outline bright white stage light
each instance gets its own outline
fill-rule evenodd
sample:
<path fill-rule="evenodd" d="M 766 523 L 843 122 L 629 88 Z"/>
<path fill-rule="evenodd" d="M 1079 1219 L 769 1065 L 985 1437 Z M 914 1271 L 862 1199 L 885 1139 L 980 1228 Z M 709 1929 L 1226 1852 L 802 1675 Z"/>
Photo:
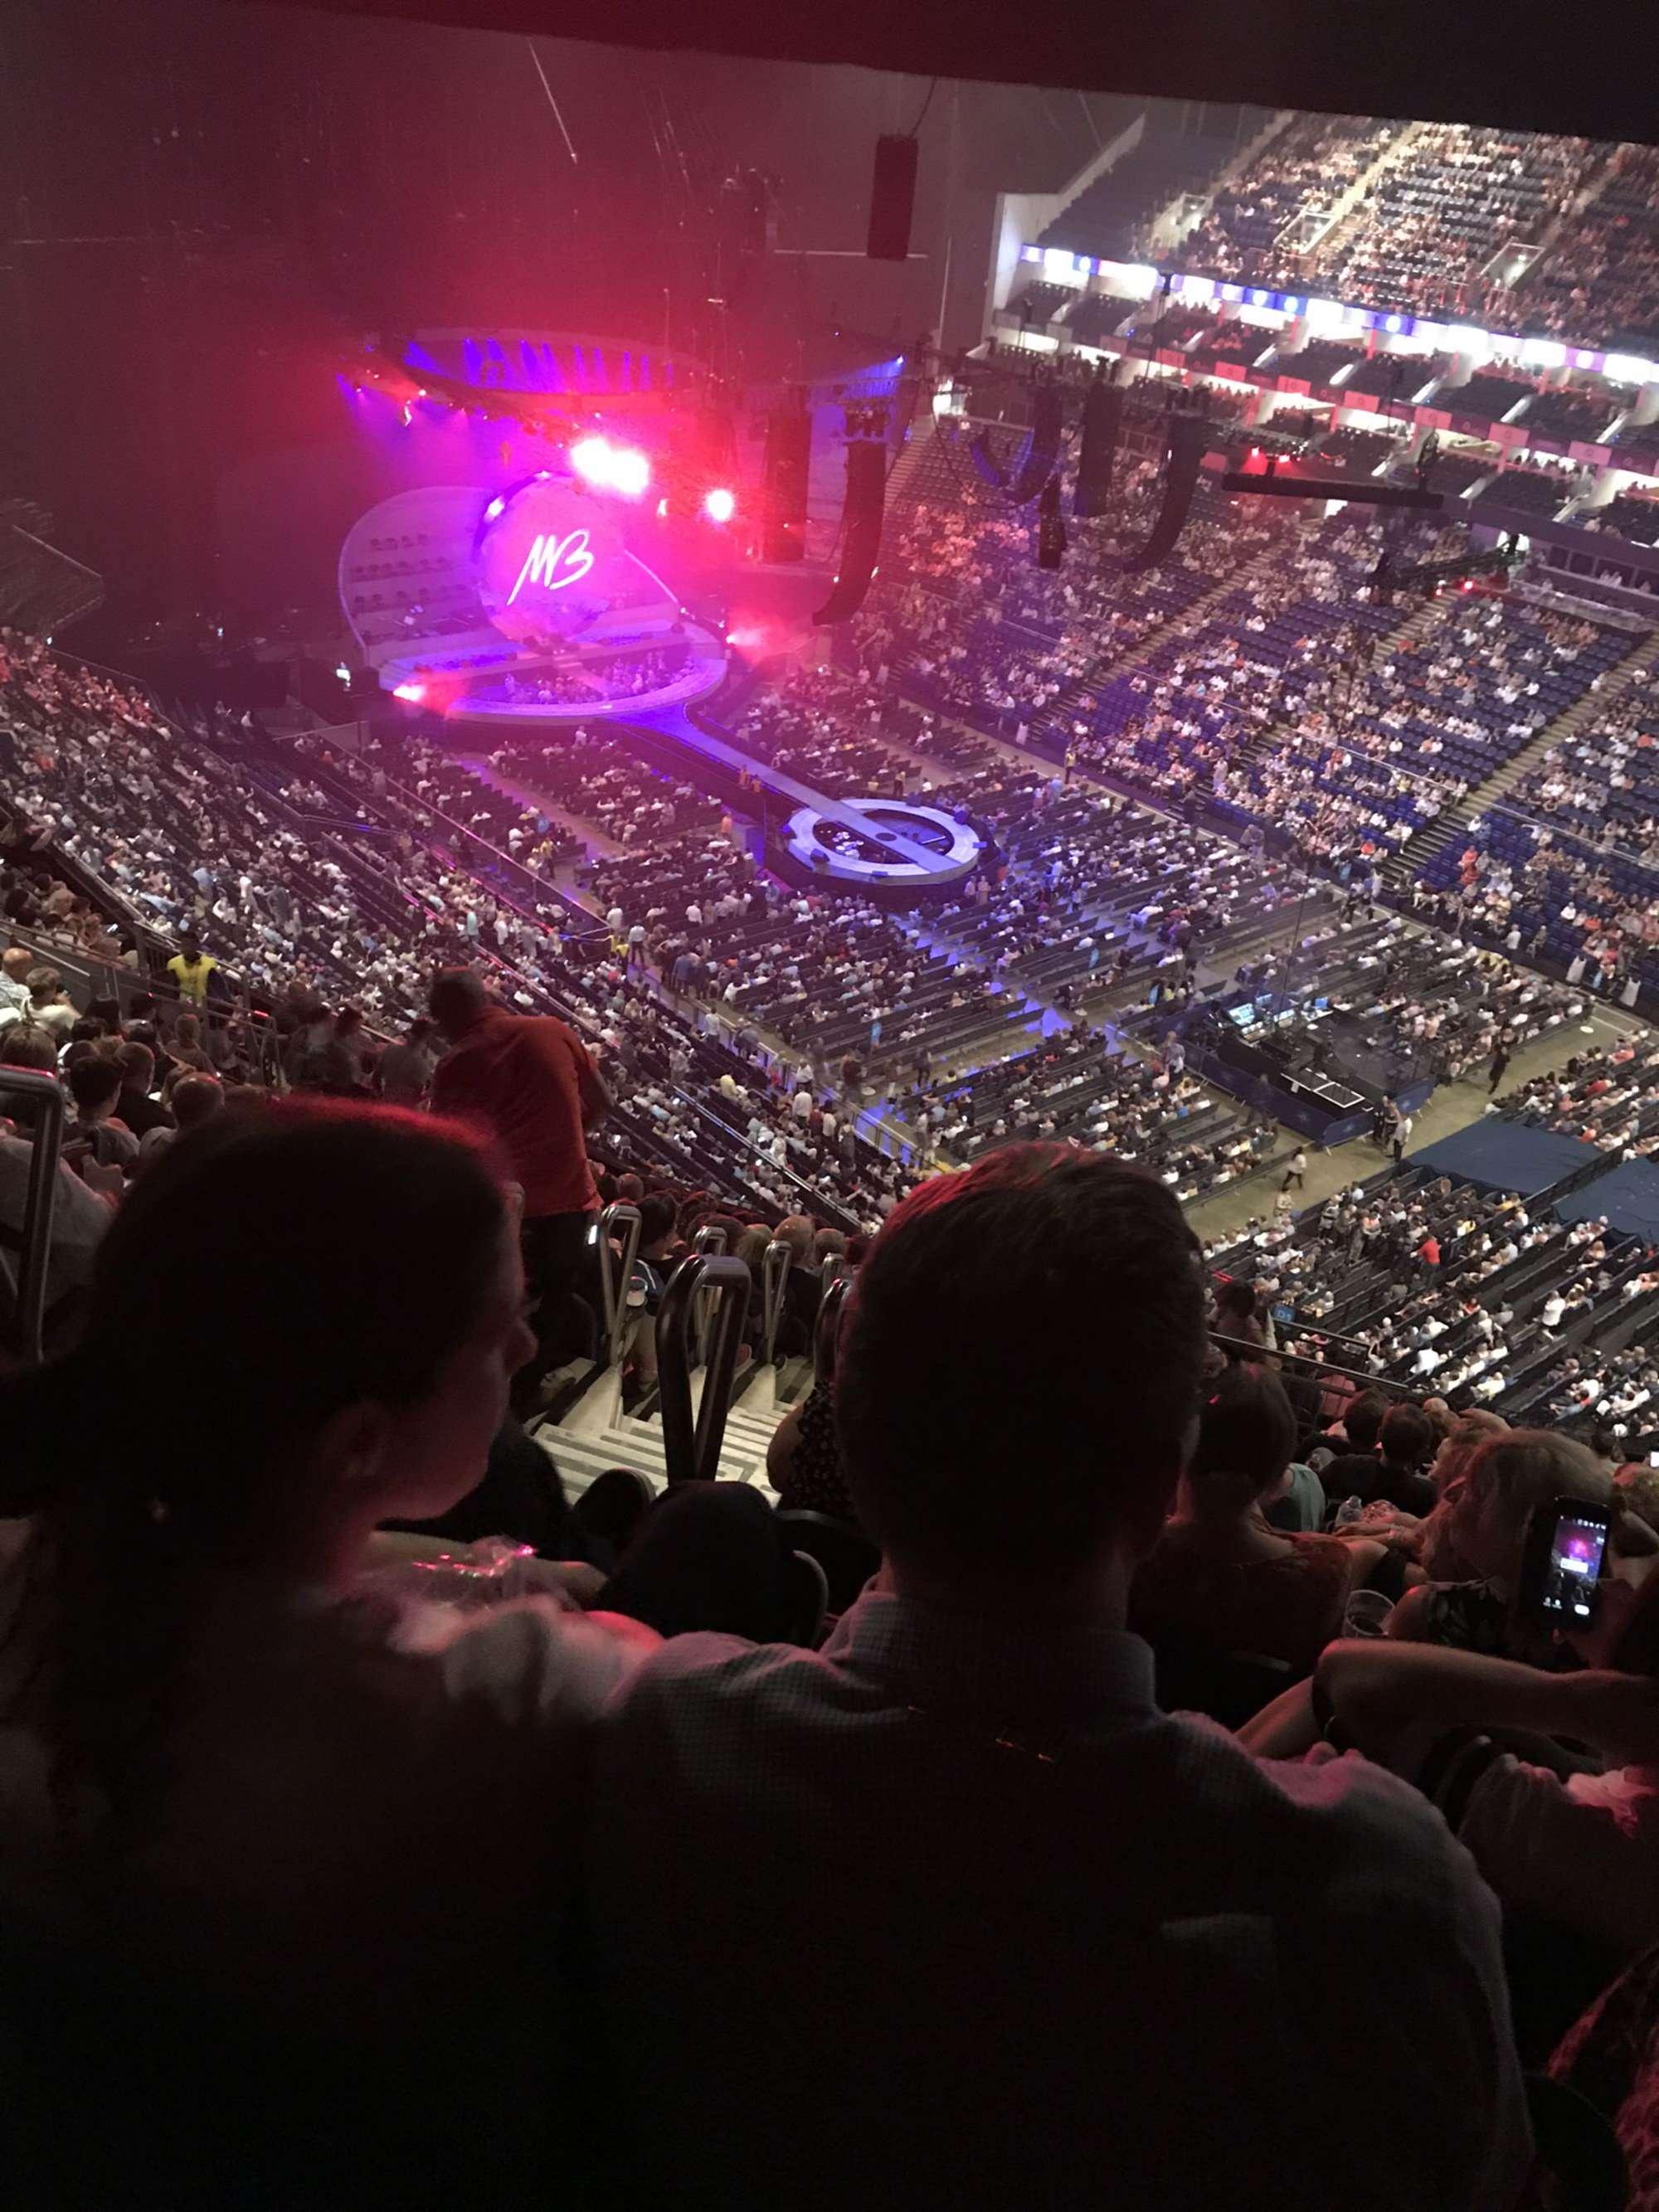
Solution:
<path fill-rule="evenodd" d="M 612 451 L 610 481 L 611 488 L 624 496 L 635 497 L 642 495 L 648 487 L 650 480 L 649 461 L 643 453 L 631 448 Z"/>
<path fill-rule="evenodd" d="M 609 489 L 628 497 L 640 497 L 650 485 L 650 466 L 647 455 L 638 450 L 613 447 L 605 437 L 592 434 L 578 441 L 570 448 L 570 463 L 578 475 L 597 489 Z"/>
<path fill-rule="evenodd" d="M 714 488 L 706 494 L 703 502 L 704 512 L 710 520 L 719 524 L 729 522 L 735 512 L 735 501 L 733 494 L 728 489 L 722 488 Z"/>

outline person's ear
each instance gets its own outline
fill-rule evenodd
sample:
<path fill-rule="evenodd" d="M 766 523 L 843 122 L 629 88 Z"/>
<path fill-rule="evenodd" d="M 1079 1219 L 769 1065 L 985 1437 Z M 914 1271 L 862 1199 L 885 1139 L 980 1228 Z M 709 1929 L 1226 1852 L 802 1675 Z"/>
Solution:
<path fill-rule="evenodd" d="M 1173 1507 L 1185 1459 L 1190 1456 L 1190 1444 L 1180 1464 L 1172 1464 L 1164 1474 L 1137 1492 L 1125 1516 L 1122 1525 L 1124 1540 L 1132 1557 L 1137 1560 L 1148 1555 L 1157 1544 Z"/>
<path fill-rule="evenodd" d="M 319 1480 L 331 1491 L 374 1486 L 381 1476 L 392 1426 L 386 1407 L 361 1400 L 338 1410 L 323 1426 L 314 1452 L 314 1465 Z"/>

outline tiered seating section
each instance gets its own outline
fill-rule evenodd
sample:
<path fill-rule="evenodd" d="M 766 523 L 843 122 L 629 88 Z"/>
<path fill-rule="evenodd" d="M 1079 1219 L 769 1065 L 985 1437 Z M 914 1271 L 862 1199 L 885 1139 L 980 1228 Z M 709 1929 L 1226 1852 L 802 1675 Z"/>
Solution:
<path fill-rule="evenodd" d="M 1243 176 L 1215 194 L 1206 216 L 1182 242 L 1174 258 L 1184 270 L 1225 279 L 1258 281 L 1274 276 L 1282 267 L 1277 243 L 1294 218 L 1330 208 L 1386 150 L 1399 126 L 1376 119 L 1310 114 L 1295 117 L 1261 149 Z"/>
<path fill-rule="evenodd" d="M 1455 839 L 1431 863 L 1423 908 L 1447 924 L 1515 947 L 1620 995 L 1659 991 L 1659 684 L 1648 671 L 1571 738 L 1549 750 L 1496 808 L 1478 817 L 1466 840 Z"/>
<path fill-rule="evenodd" d="M 1583 1349 L 1651 1328 L 1659 1313 L 1659 1280 L 1637 1240 L 1603 1234 L 1593 1221 L 1570 1227 L 1553 1218 L 1548 1193 L 1528 1202 L 1408 1171 L 1215 1254 L 1218 1270 L 1264 1280 L 1275 1304 L 1292 1310 L 1280 1334 L 1292 1337 L 1304 1330 L 1346 1338 L 1348 1363 L 1367 1365 L 1386 1383 L 1441 1395 L 1455 1410 L 1482 1405 L 1520 1425 L 1577 1411 L 1628 1419 L 1645 1401 L 1622 1387 L 1624 1368 L 1599 1391 L 1582 1388 Z M 1442 1263 L 1429 1276 L 1413 1257 L 1426 1235 L 1438 1242 Z"/>
<path fill-rule="evenodd" d="M 1119 260 L 1141 258 L 1149 227 L 1180 193 L 1205 191 L 1265 118 L 1244 110 L 1236 126 L 1213 136 L 1171 129 L 1149 117 L 1139 143 L 1072 202 L 1042 234 L 1041 243 Z"/>

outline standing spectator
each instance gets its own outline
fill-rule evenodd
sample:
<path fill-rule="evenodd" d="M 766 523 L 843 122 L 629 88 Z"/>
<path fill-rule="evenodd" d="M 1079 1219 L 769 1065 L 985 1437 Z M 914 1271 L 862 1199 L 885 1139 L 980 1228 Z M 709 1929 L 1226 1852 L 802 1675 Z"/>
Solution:
<path fill-rule="evenodd" d="M 1489 1096 L 1495 1096 L 1510 1060 L 1510 1046 L 1507 1037 L 1500 1036 L 1493 1052 L 1490 1067 Z"/>
<path fill-rule="evenodd" d="M 430 994 L 431 1016 L 453 1048 L 439 1064 L 431 1083 L 434 1110 L 480 1123 L 501 1146 L 512 1176 L 523 1190 L 522 1238 L 527 1284 L 537 1302 L 538 1354 L 515 1382 L 515 1400 L 532 1406 L 543 1376 L 562 1356 L 568 1333 L 570 1297 L 578 1286 L 599 1196 L 586 1152 L 586 1134 L 608 1111 L 609 1097 L 576 1031 L 554 1017 L 517 1016 L 492 1001 L 474 971 L 456 969 L 438 974 Z"/>
<path fill-rule="evenodd" d="M 1298 1146 L 1288 1164 L 1281 1186 L 1281 1194 L 1288 1192 L 1294 1186 L 1299 1191 L 1304 1188 L 1308 1162 L 1305 1151 Z"/>
<path fill-rule="evenodd" d="M 386 1047 L 380 1055 L 375 1077 L 380 1097 L 386 1103 L 412 1108 L 419 1105 L 428 1092 L 437 1062 L 438 1053 L 433 1042 L 434 1025 L 431 1018 L 422 1015 L 410 1023 L 404 1038 Z"/>
<path fill-rule="evenodd" d="M 586 1844 L 600 2026 L 652 2120 L 628 2145 L 645 2198 L 703 2208 L 744 2203 L 762 2173 L 777 2212 L 818 2212 L 874 2197 L 923 2212 L 1075 2202 L 1079 2190 L 1169 2212 L 1334 2201 L 1370 2212 L 1493 2212 L 1511 2203 L 1528 2160 L 1524 2103 L 1510 2030 L 1494 1902 L 1417 1793 L 1359 1760 L 1319 1767 L 1259 1763 L 1213 1727 L 1158 1711 L 1150 1651 L 1123 1630 L 1130 1579 L 1166 1520 L 1204 1364 L 1202 1269 L 1173 1194 L 1110 1157 L 1022 1146 L 912 1194 L 865 1260 L 837 1363 L 835 1418 L 849 1489 L 884 1565 L 819 1652 L 684 1636 L 652 1652 L 612 1707 Z M 1358 2157 L 1353 2108 L 1308 2099 L 1285 2125 L 1284 2051 L 1325 2047 L 1339 2031 L 1367 2052 L 1369 2110 Z M 759 1925 L 733 1865 L 782 1863 L 792 1867 L 787 1943 Z M 756 2021 L 788 2017 L 757 2099 L 750 2067 Z"/>
<path fill-rule="evenodd" d="M 204 949 L 193 933 L 181 930 L 179 941 L 179 949 L 166 963 L 167 973 L 173 977 L 181 998 L 202 1007 L 208 997 L 210 979 L 218 964 Z"/>
<path fill-rule="evenodd" d="M 1406 1149 L 1412 1134 L 1413 1125 L 1411 1115 L 1397 1111 L 1393 1123 L 1391 1141 L 1393 1156 L 1396 1168 L 1402 1164 Z"/>

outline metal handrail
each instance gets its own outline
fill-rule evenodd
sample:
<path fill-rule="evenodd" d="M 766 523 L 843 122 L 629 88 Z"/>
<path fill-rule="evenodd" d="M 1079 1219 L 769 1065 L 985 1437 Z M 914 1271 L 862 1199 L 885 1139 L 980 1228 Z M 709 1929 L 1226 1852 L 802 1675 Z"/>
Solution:
<path fill-rule="evenodd" d="M 1270 1346 L 1211 1328 L 1206 1330 L 1210 1341 L 1223 1347 L 1234 1348 L 1250 1353 L 1257 1359 L 1274 1359 L 1291 1362 L 1320 1373 L 1346 1377 L 1368 1389 L 1412 1398 L 1425 1395 L 1437 1395 L 1431 1390 L 1425 1392 L 1413 1384 L 1394 1381 L 1372 1372 L 1350 1368 L 1326 1359 L 1318 1353 L 1290 1351 L 1282 1346 Z"/>
<path fill-rule="evenodd" d="M 719 1256 L 727 1249 L 727 1231 L 717 1224 L 705 1224 L 694 1234 L 691 1249 L 695 1254 L 706 1256 Z M 698 1364 L 706 1364 L 710 1330 L 714 1317 L 714 1301 L 711 1295 L 705 1293 L 696 1301 L 696 1360 Z"/>
<path fill-rule="evenodd" d="M 605 1367 L 615 1368 L 620 1362 L 628 1315 L 627 1291 L 641 1242 L 641 1216 L 637 1206 L 623 1202 L 612 1202 L 603 1208 L 598 1221 L 599 1258 L 605 1344 Z M 620 1260 L 612 1249 L 612 1234 L 619 1235 L 623 1244 Z"/>
<path fill-rule="evenodd" d="M 682 1261 L 665 1289 L 657 1318 L 659 1401 L 667 1484 L 716 1480 L 738 1357 L 747 1314 L 751 1279 L 747 1266 L 733 1255 L 691 1253 Z M 707 1295 L 714 1301 L 715 1311 L 701 1401 L 694 1425 L 691 1404 L 691 1358 L 690 1337 L 699 1299 Z"/>
<path fill-rule="evenodd" d="M 853 1278 L 843 1273 L 830 1284 L 821 1297 L 814 1332 L 813 1360 L 817 1388 L 825 1389 L 833 1383 L 840 1328 Z"/>
<path fill-rule="evenodd" d="M 33 1139 L 21 1237 L 21 1250 L 16 1280 L 17 1338 L 25 1363 L 37 1366 L 43 1358 L 45 1312 L 53 1219 L 65 1116 L 65 1092 L 56 1078 L 43 1072 L 0 1066 L 0 1103 L 16 1098 L 33 1102 Z"/>
<path fill-rule="evenodd" d="M 775 1238 L 768 1243 L 763 1255 L 762 1274 L 762 1304 L 763 1331 L 763 1358 L 769 1367 L 775 1362 L 777 1338 L 782 1318 L 787 1283 L 793 1256 L 789 1244 Z"/>

